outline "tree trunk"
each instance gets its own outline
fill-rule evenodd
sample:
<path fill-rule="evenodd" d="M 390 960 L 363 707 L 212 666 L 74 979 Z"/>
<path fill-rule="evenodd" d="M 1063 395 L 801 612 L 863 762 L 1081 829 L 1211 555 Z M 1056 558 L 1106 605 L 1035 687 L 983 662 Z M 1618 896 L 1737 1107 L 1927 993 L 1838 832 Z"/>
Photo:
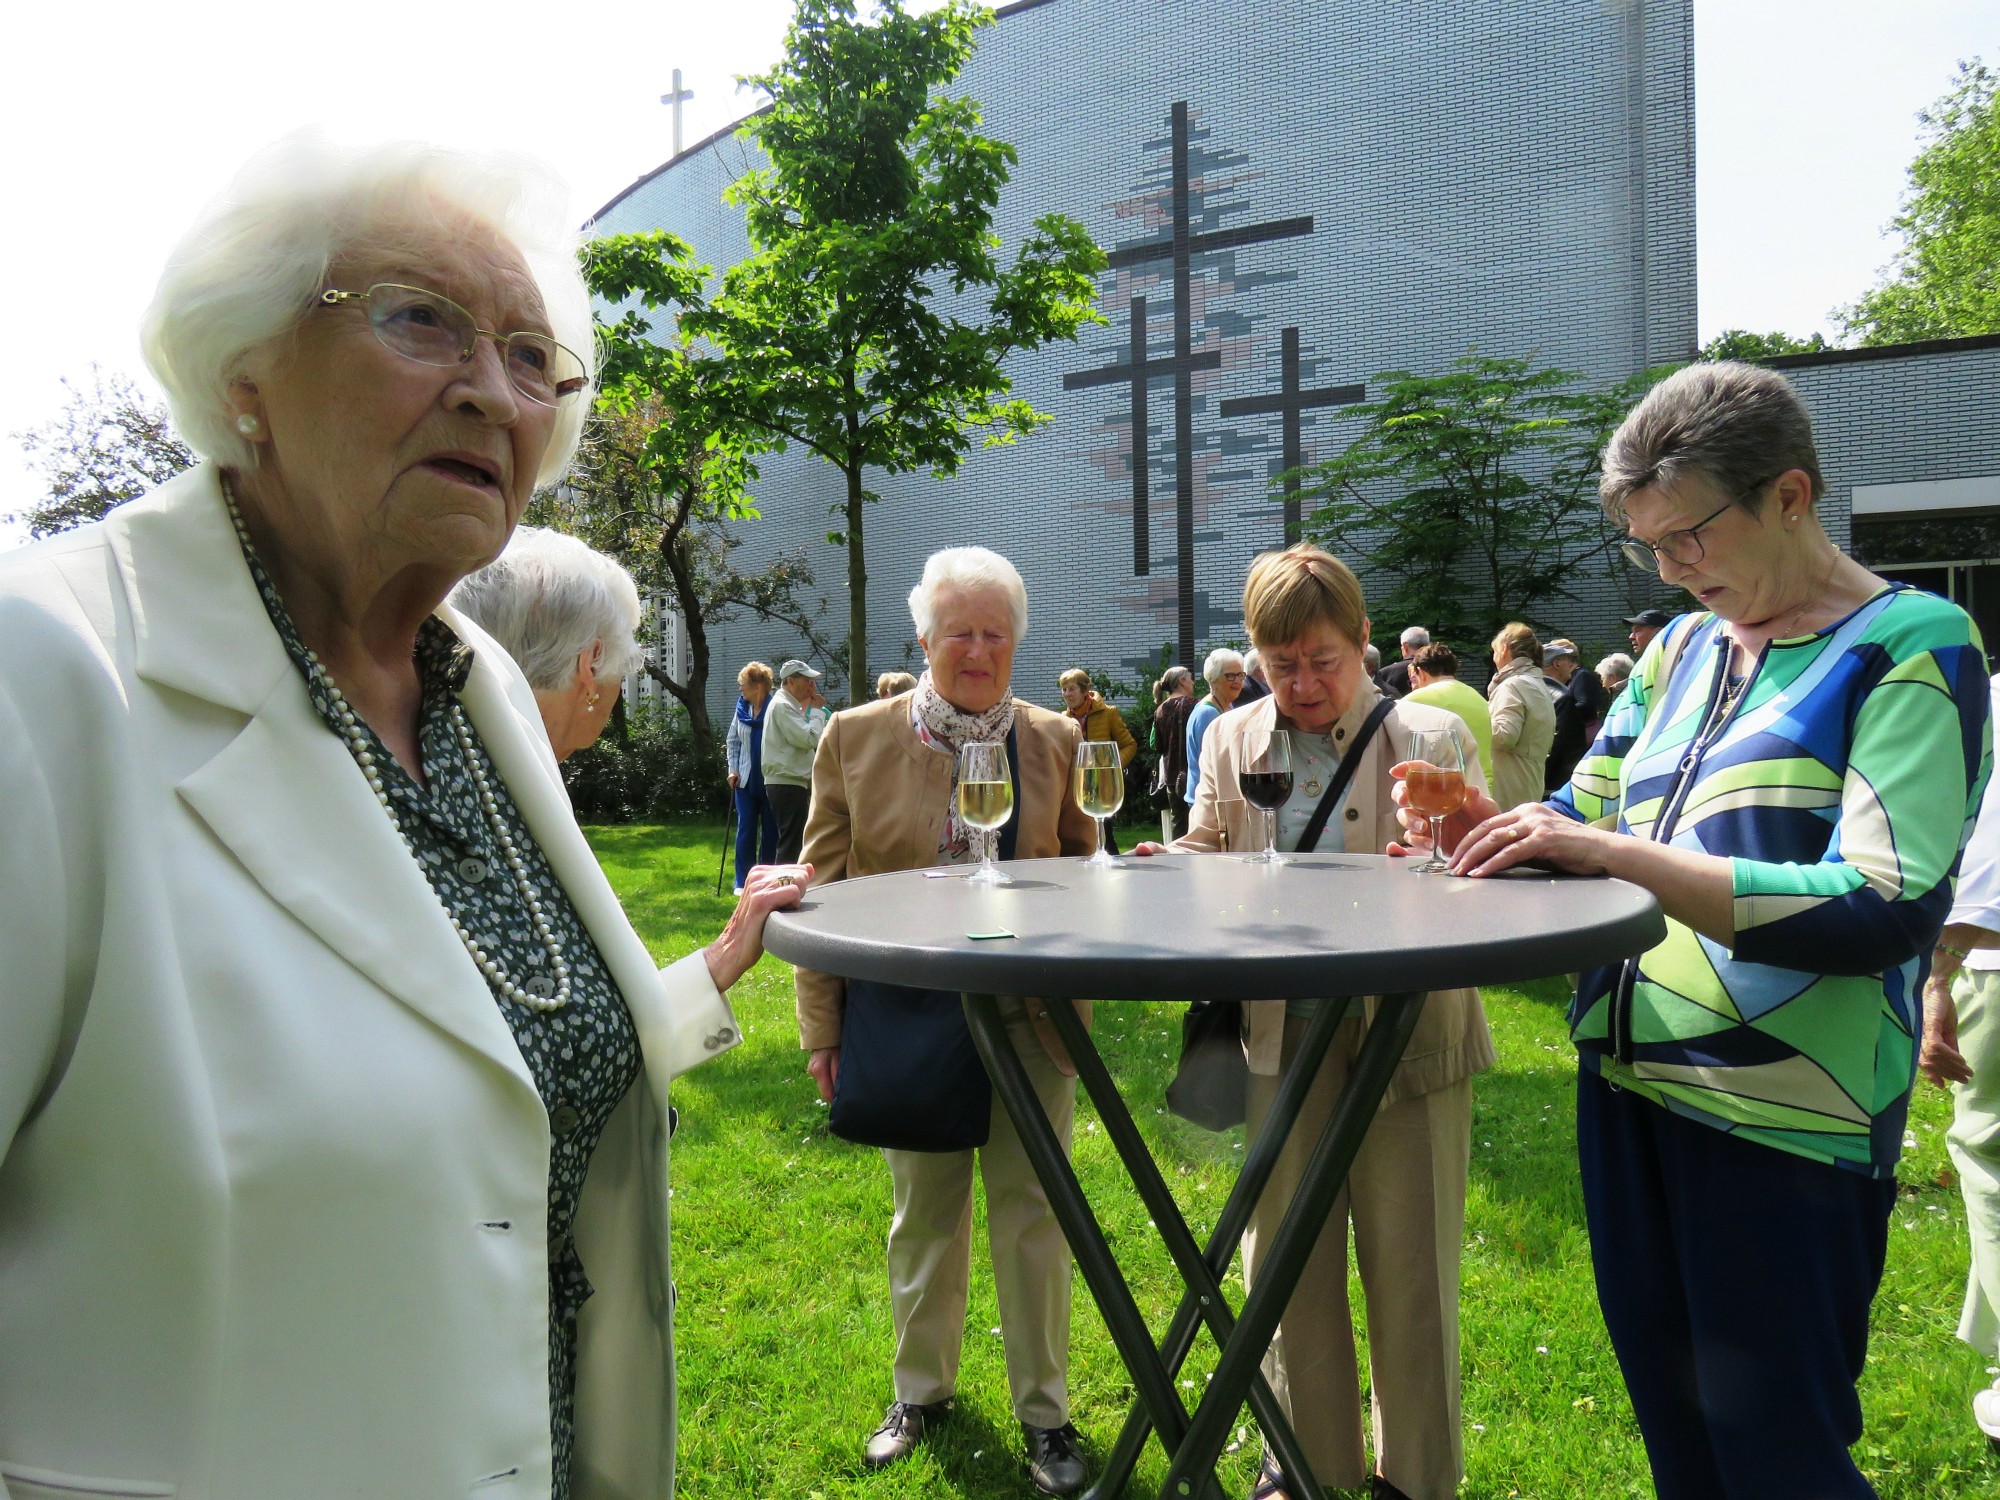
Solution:
<path fill-rule="evenodd" d="M 860 463 L 854 463 L 846 470 L 847 490 L 845 533 L 848 551 L 848 576 L 850 599 L 849 649 L 850 705 L 865 703 L 872 697 L 872 684 L 869 679 L 867 661 L 867 579 L 863 534 L 863 507 L 865 502 Z"/>
<path fill-rule="evenodd" d="M 698 751 L 705 759 L 713 760 L 717 753 L 717 744 L 706 700 L 706 693 L 711 667 L 711 651 L 704 622 L 698 609 L 683 616 L 687 631 L 690 650 L 690 662 L 686 696 L 682 701 L 686 704 Z"/>
<path fill-rule="evenodd" d="M 686 682 L 676 682 L 648 658 L 645 665 L 649 676 L 668 690 L 687 710 L 697 752 L 705 762 L 717 758 L 718 746 L 706 702 L 706 690 L 711 658 L 700 598 L 685 541 L 685 529 L 694 498 L 691 489 L 680 496 L 676 515 L 661 537 L 659 549 L 671 579 L 690 645 L 690 668 Z"/>

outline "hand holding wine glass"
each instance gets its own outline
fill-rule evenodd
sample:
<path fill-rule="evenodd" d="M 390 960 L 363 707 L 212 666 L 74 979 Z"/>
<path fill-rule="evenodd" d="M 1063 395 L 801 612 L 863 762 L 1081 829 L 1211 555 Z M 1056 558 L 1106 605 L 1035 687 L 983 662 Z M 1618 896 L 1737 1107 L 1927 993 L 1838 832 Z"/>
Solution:
<path fill-rule="evenodd" d="M 1108 821 L 1121 808 L 1125 794 L 1123 765 L 1118 745 L 1114 742 L 1085 740 L 1077 744 L 1073 775 L 1073 790 L 1076 802 L 1097 823 L 1097 850 L 1085 863 L 1096 868 L 1117 868 L 1117 862 L 1110 853 L 1106 830 Z"/>
<path fill-rule="evenodd" d="M 1263 850 L 1244 857 L 1245 862 L 1274 865 L 1286 862 L 1275 848 L 1277 812 L 1291 798 L 1293 787 L 1291 740 L 1288 731 L 1272 729 L 1260 732 L 1253 731 L 1244 737 L 1237 779 L 1243 798 L 1263 811 L 1266 834 Z"/>
<path fill-rule="evenodd" d="M 981 864 L 969 880 L 978 884 L 997 885 L 1012 883 L 992 860 L 992 849 L 998 830 L 1006 824 L 1012 813 L 1014 802 L 1012 779 L 1004 742 L 971 742 L 960 747 L 957 804 L 960 821 L 981 833 Z"/>
<path fill-rule="evenodd" d="M 1449 873 L 1452 867 L 1442 853 L 1442 829 L 1445 819 L 1458 811 L 1467 799 L 1463 756 L 1455 735 L 1444 729 L 1411 730 L 1407 759 L 1401 767 L 1406 806 L 1428 819 L 1431 848 L 1430 858 L 1413 869 L 1418 874 Z"/>

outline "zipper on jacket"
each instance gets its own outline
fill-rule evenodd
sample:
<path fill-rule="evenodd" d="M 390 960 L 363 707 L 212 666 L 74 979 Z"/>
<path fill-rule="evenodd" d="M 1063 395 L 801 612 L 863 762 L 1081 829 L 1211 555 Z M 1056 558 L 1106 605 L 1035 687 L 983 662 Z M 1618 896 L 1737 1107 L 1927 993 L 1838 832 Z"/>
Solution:
<path fill-rule="evenodd" d="M 1728 679 L 1729 650 L 1721 653 L 1708 697 L 1702 726 L 1681 759 L 1659 815 L 1648 837 L 1650 842 L 1665 843 L 1671 838 L 1674 824 L 1695 781 L 1702 760 L 1741 711 L 1770 649 L 1767 642 L 1751 665 L 1728 709 L 1718 719 L 1716 709 Z M 1640 955 L 1626 960 L 1611 995 L 1608 1026 L 1615 1061 L 1628 1066 L 1634 1063 L 1635 1045 L 1632 1026 L 1632 1001 L 1641 962 Z M 1717 643 L 1727 641 L 1718 624 Z"/>

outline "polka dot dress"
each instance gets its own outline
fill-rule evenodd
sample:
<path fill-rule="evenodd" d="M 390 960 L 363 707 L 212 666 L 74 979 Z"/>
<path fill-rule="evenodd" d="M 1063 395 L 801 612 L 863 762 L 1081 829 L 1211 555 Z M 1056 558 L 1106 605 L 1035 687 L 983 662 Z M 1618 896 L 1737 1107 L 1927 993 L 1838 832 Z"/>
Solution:
<path fill-rule="evenodd" d="M 606 1121 L 640 1074 L 640 1052 L 630 1015 L 593 943 L 473 730 L 471 748 L 495 795 L 498 809 L 570 969 L 570 1001 L 560 1009 L 544 1010 L 510 1000 L 488 981 L 547 1109 L 551 1138 L 548 1215 L 550 1295 L 549 1363 L 554 1500 L 567 1500 L 573 1440 L 577 1317 L 592 1290 L 572 1242 L 572 1227 L 587 1168 Z M 420 741 L 424 785 L 419 787 L 365 723 L 360 725 L 402 829 L 441 904 L 517 984 L 554 993 L 548 979 L 551 960 L 482 806 L 473 771 L 449 715 L 471 669 L 472 652 L 435 616 L 420 627 L 414 655 L 422 686 Z M 270 580 L 253 555 L 246 554 L 264 604 L 330 733 L 341 734 L 336 707 Z"/>

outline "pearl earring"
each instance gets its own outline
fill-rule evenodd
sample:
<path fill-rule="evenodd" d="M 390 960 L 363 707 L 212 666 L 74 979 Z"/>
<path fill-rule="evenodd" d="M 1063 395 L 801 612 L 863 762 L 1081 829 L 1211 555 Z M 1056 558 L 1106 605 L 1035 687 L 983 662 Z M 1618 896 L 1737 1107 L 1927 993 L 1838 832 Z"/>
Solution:
<path fill-rule="evenodd" d="M 261 423 L 257 417 L 248 413 L 239 415 L 236 419 L 235 425 L 239 433 L 247 437 L 256 435 L 261 429 Z"/>

